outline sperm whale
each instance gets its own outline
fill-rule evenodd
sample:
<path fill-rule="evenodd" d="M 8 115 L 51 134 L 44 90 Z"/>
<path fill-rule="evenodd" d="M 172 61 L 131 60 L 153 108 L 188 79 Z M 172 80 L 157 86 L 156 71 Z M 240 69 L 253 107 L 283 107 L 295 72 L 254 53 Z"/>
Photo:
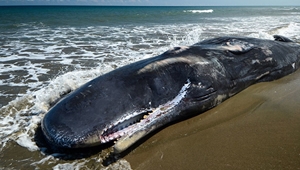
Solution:
<path fill-rule="evenodd" d="M 53 106 L 44 117 L 41 124 L 43 132 L 48 140 L 56 146 L 70 148 L 88 147 L 102 144 L 115 140 L 114 149 L 116 153 L 122 152 L 144 136 L 166 124 L 199 114 L 216 106 L 227 99 L 253 84 L 260 82 L 275 80 L 292 73 L 300 67 L 300 45 L 285 37 L 276 35 L 274 40 L 270 40 L 242 37 L 222 37 L 205 40 L 190 46 L 176 47 L 158 56 L 136 62 L 117 69 L 93 79 L 66 96 Z"/>

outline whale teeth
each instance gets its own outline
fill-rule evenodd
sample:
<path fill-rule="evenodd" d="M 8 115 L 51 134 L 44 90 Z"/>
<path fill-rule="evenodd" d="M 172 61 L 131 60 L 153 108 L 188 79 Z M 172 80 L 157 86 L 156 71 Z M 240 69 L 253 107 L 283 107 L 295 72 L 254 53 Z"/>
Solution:
<path fill-rule="evenodd" d="M 123 136 L 129 133 L 130 133 L 140 126 L 139 123 L 141 123 L 147 121 L 147 120 L 152 113 L 155 113 L 155 109 L 151 108 L 145 108 L 147 109 L 142 109 L 144 110 L 134 112 L 132 115 L 128 115 L 121 118 L 105 127 L 103 131 L 100 136 L 101 142 L 106 143 L 110 141 L 117 140 L 121 138 Z"/>
<path fill-rule="evenodd" d="M 102 136 L 98 137 L 100 138 L 101 143 L 105 143 L 105 142 Z"/>

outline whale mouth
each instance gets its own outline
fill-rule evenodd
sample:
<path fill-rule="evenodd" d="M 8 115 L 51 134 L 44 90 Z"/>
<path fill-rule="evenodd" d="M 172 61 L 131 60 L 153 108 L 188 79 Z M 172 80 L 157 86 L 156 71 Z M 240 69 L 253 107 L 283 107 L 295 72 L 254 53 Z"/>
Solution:
<path fill-rule="evenodd" d="M 157 108 L 148 108 L 137 111 L 121 118 L 106 127 L 99 136 L 101 143 L 105 143 L 116 140 L 114 148 L 116 152 L 122 152 L 130 146 L 135 142 L 155 129 L 159 128 L 167 119 L 171 119 L 171 115 L 167 114 L 173 111 L 178 104 L 182 102 L 185 97 L 187 93 L 187 89 L 190 87 L 191 83 L 189 79 L 188 79 L 179 92 L 177 96 L 170 101 L 158 106 Z"/>
<path fill-rule="evenodd" d="M 130 117 L 126 117 L 119 120 L 115 123 L 110 125 L 106 128 L 105 128 L 100 136 L 101 143 L 105 143 L 118 139 L 123 136 L 127 134 L 129 134 L 136 130 L 138 130 L 144 124 L 154 120 L 151 120 L 152 116 L 150 117 L 149 115 L 153 113 L 153 110 L 149 109 L 145 109 L 145 110 L 138 112 L 133 113 Z M 159 117 L 159 115 L 155 116 L 158 117 Z"/>

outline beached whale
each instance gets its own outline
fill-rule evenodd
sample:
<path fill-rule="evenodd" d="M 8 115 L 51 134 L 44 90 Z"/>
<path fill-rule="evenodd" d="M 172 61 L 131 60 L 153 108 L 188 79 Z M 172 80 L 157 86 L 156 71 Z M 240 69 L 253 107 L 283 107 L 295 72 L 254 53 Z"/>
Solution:
<path fill-rule="evenodd" d="M 98 77 L 82 86 L 65 97 L 52 107 L 42 120 L 42 129 L 47 139 L 56 146 L 71 148 L 86 147 L 98 145 L 112 141 L 116 141 L 114 148 L 115 152 L 119 153 L 125 150 L 134 143 L 154 130 L 173 121 L 183 119 L 203 112 L 216 106 L 225 100 L 251 85 L 259 82 L 275 80 L 291 73 L 298 69 L 300 64 L 300 45 L 283 36 L 274 36 L 276 41 L 252 38 L 236 37 L 223 37 L 206 40 L 190 46 L 174 48 L 158 56 L 140 61 L 120 68 Z"/>

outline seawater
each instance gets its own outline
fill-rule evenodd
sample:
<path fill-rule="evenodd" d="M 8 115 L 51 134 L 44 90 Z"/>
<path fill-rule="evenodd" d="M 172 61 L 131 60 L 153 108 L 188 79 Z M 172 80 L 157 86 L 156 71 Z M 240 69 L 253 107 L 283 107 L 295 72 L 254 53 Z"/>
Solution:
<path fill-rule="evenodd" d="M 88 81 L 107 72 L 136 61 L 158 55 L 173 47 L 185 45 L 191 45 L 204 39 L 222 36 L 244 36 L 268 39 L 272 39 L 272 35 L 280 34 L 288 37 L 300 43 L 300 7 L 129 7 L 61 6 L 33 6 L 17 7 L 0 7 L 0 126 L 0 169 L 5 168 L 19 169 L 23 168 L 32 169 L 49 169 L 84 168 L 88 169 L 103 168 L 101 164 L 103 154 L 95 154 L 89 158 L 72 160 L 72 161 L 57 159 L 57 153 L 45 154 L 43 147 L 38 147 L 35 138 L 36 130 L 43 116 L 52 105 L 63 96 Z M 123 159 L 110 166 L 118 168 L 130 169 L 130 164 Z"/>

